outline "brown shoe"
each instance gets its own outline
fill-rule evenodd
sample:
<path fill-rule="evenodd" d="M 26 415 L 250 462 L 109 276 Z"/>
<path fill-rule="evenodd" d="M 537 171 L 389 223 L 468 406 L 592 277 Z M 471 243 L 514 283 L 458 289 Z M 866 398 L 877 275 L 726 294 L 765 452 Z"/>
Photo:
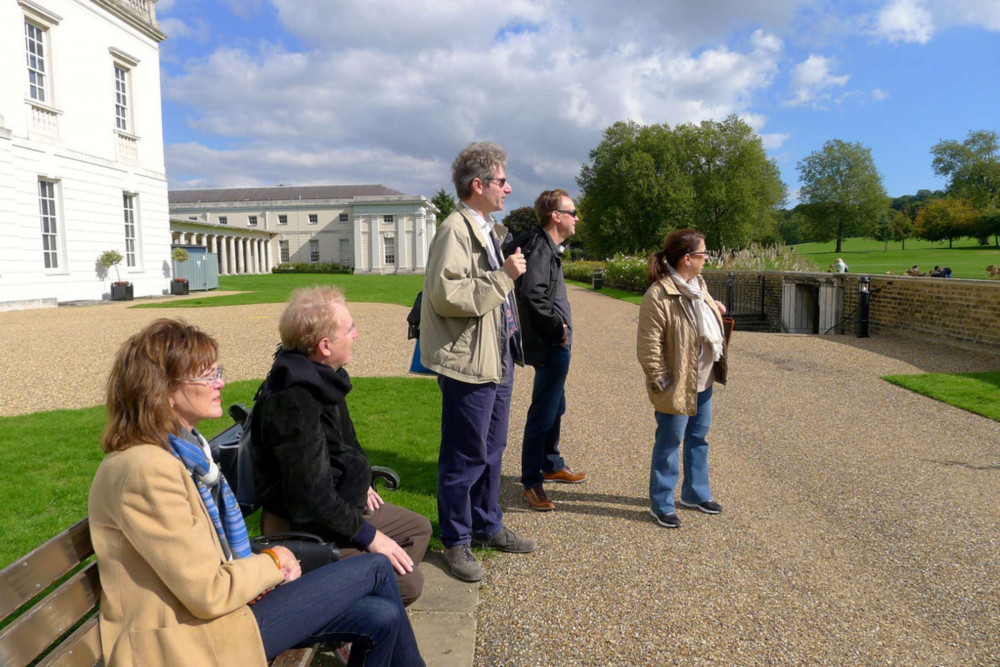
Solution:
<path fill-rule="evenodd" d="M 550 511 L 555 508 L 555 504 L 548 499 L 542 486 L 541 485 L 524 490 L 524 496 L 531 508 L 537 511 Z"/>
<path fill-rule="evenodd" d="M 586 472 L 575 473 L 567 466 L 560 470 L 552 473 L 543 473 L 543 481 L 548 482 L 573 483 L 581 483 L 587 480 L 588 476 Z"/>

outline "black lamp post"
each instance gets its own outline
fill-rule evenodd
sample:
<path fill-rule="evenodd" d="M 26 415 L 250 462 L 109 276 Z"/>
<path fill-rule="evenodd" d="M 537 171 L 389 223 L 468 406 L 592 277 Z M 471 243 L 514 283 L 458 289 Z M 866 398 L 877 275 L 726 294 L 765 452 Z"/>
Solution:
<path fill-rule="evenodd" d="M 858 302 L 856 322 L 856 337 L 869 337 L 869 322 L 871 291 L 870 290 L 870 278 L 867 276 L 861 276 L 858 281 Z"/>

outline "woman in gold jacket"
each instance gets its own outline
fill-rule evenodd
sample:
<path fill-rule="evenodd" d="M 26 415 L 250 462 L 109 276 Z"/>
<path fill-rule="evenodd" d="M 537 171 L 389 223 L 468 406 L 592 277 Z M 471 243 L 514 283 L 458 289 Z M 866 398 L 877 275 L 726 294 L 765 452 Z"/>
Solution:
<path fill-rule="evenodd" d="M 210 666 L 231 667 L 259 666 L 288 648 L 318 641 L 354 641 L 350 665 L 423 665 L 387 558 L 374 554 L 328 565 L 303 576 L 293 553 L 280 546 L 252 555 L 239 506 L 194 426 L 203 418 L 221 417 L 222 368 L 217 365 L 217 344 L 209 335 L 181 322 L 161 318 L 130 338 L 120 348 L 107 383 L 109 421 L 102 440 L 106 455 L 95 476 L 88 502 L 90 528 L 101 580 L 100 631 L 104 662 L 109 667 Z"/>
<path fill-rule="evenodd" d="M 704 236 L 695 230 L 676 230 L 668 236 L 662 249 L 651 256 L 646 274 L 651 283 L 641 303 L 637 336 L 637 356 L 645 375 L 648 394 L 655 411 L 657 426 L 650 471 L 651 514 L 660 526 L 678 528 L 681 524 L 675 510 L 675 490 L 680 472 L 678 450 L 683 442 L 684 477 L 680 497 L 681 506 L 716 515 L 723 509 L 713 498 L 709 487 L 707 434 L 711 423 L 712 386 L 715 381 L 725 385 L 727 372 L 722 319 L 723 306 L 714 301 L 700 275 L 708 256 Z"/>

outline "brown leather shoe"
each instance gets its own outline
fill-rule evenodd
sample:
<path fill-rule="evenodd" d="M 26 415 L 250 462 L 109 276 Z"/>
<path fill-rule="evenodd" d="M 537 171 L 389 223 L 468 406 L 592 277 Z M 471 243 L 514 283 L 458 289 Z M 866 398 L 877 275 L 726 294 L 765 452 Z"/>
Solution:
<path fill-rule="evenodd" d="M 524 490 L 524 496 L 531 508 L 537 511 L 550 511 L 555 508 L 555 504 L 548 499 L 543 487 L 541 485 Z"/>
<path fill-rule="evenodd" d="M 552 473 L 543 473 L 543 481 L 548 482 L 575 483 L 581 483 L 587 480 L 588 476 L 586 472 L 575 473 L 567 466 L 560 470 Z"/>

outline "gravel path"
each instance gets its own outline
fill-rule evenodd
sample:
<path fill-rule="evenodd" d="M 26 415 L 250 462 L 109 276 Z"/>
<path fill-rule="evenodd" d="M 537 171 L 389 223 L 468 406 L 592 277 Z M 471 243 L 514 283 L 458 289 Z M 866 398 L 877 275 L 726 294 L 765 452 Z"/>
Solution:
<path fill-rule="evenodd" d="M 520 441 L 533 375 L 529 369 L 517 376 L 502 500 L 510 527 L 539 541 L 541 550 L 526 556 L 500 555 L 489 560 L 480 599 L 476 665 L 843 665 L 968 666 L 1000 663 L 1000 424 L 910 393 L 878 379 L 891 372 L 999 370 L 1000 359 L 929 344 L 891 338 L 814 337 L 736 332 L 731 353 L 729 386 L 715 390 L 714 424 L 710 434 L 713 493 L 726 509 L 717 517 L 681 510 L 682 529 L 660 529 L 648 514 L 648 468 L 655 425 L 633 349 L 638 307 L 571 287 L 576 334 L 563 429 L 563 452 L 572 467 L 590 472 L 591 480 L 584 485 L 546 485 L 558 510 L 543 514 L 527 510 L 518 485 Z"/>
<path fill-rule="evenodd" d="M 1000 359 L 898 338 L 815 337 L 735 332 L 730 385 L 715 392 L 715 422 L 710 435 L 713 491 L 726 510 L 717 517 L 682 510 L 683 529 L 667 532 L 648 517 L 647 479 L 654 424 L 633 349 L 638 307 L 570 287 L 577 329 L 562 447 L 572 467 L 589 471 L 592 480 L 582 485 L 549 485 L 557 511 L 541 515 L 526 509 L 518 486 L 520 441 L 533 376 L 530 369 L 518 371 L 502 497 L 510 527 L 541 542 L 538 553 L 490 557 L 480 599 L 476 665 L 828 665 L 980 666 L 1000 665 L 1000 425 L 908 392 L 878 379 L 889 372 L 1000 370 Z M 0 313 L 0 415 L 98 404 L 112 355 L 121 341 L 154 317 L 183 317 L 219 338 L 229 381 L 265 375 L 282 305 L 134 311 L 117 304 Z M 404 306 L 350 304 L 361 334 L 350 369 L 354 375 L 397 375 L 407 368 L 412 347 L 405 339 Z"/>

